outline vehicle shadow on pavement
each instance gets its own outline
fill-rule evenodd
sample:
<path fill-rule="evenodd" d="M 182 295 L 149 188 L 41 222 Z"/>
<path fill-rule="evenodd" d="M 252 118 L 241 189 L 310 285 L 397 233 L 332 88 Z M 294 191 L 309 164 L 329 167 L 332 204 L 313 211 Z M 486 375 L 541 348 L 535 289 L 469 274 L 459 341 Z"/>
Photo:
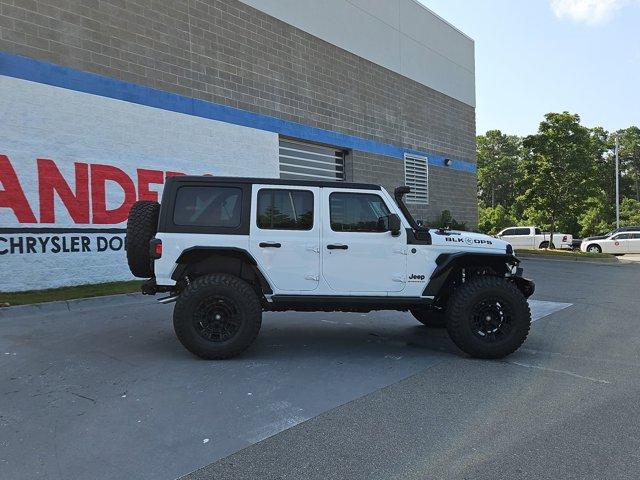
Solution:
<path fill-rule="evenodd" d="M 376 358 L 381 355 L 414 356 L 441 354 L 461 355 L 443 328 L 431 328 L 421 325 L 413 325 L 413 319 L 403 318 L 403 313 L 393 312 L 377 312 L 370 314 L 316 314 L 282 313 L 267 317 L 257 341 L 241 358 L 250 357 L 276 359 L 280 355 L 299 358 L 307 356 L 333 358 L 337 356 L 351 356 L 358 355 L 361 359 Z"/>

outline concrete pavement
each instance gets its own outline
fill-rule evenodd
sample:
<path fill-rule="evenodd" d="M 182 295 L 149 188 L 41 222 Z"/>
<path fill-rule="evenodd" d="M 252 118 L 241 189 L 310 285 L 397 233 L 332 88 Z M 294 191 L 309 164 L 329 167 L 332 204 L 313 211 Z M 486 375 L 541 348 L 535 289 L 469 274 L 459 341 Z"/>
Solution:
<path fill-rule="evenodd" d="M 129 298 L 124 304 L 95 305 L 13 318 L 0 318 L 0 478 L 173 478 L 199 468 L 186 478 L 543 478 L 600 478 L 606 472 L 613 478 L 638 470 L 638 422 L 634 411 L 640 382 L 636 324 L 640 305 L 635 293 L 640 277 L 639 266 L 623 264 L 613 266 L 526 260 L 525 271 L 537 281 L 536 299 L 552 302 L 534 304 L 538 315 L 551 314 L 537 321 L 524 348 L 501 363 L 471 360 L 460 355 L 443 331 L 420 326 L 407 314 L 383 311 L 370 314 L 268 313 L 258 343 L 243 357 L 225 362 L 206 362 L 193 358 L 177 343 L 170 326 L 171 307 L 155 305 L 151 299 Z"/>

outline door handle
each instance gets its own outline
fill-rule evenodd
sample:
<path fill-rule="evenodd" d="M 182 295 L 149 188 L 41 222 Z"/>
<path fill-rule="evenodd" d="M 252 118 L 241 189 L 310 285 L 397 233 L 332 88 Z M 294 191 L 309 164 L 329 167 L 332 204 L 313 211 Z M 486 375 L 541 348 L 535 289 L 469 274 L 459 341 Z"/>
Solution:
<path fill-rule="evenodd" d="M 271 242 L 261 242 L 260 244 L 259 242 L 259 247 L 264 248 L 281 248 L 281 243 Z"/>
<path fill-rule="evenodd" d="M 341 250 L 346 250 L 349 248 L 348 245 L 338 244 L 329 244 L 328 246 L 327 244 L 327 249 L 332 250 L 340 249 Z"/>

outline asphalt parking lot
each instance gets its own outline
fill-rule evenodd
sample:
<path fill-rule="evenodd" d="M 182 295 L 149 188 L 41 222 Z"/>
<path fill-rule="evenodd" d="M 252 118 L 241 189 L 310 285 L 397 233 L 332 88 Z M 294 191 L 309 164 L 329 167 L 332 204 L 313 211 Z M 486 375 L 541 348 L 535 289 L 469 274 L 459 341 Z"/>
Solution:
<path fill-rule="evenodd" d="M 171 306 L 155 305 L 151 299 L 130 295 L 105 302 L 75 302 L 70 310 L 48 309 L 24 317 L 0 310 L 0 478 L 59 479 L 114 478 L 193 479 L 318 478 L 380 479 L 397 478 L 638 478 L 640 474 L 640 330 L 640 265 L 572 262 L 526 259 L 523 267 L 538 284 L 532 307 L 537 319 L 523 348 L 503 361 L 480 361 L 462 357 L 443 331 L 420 326 L 409 314 L 386 312 L 366 314 L 267 313 L 258 342 L 243 357 L 223 362 L 206 362 L 192 357 L 176 341 L 170 324 Z"/>

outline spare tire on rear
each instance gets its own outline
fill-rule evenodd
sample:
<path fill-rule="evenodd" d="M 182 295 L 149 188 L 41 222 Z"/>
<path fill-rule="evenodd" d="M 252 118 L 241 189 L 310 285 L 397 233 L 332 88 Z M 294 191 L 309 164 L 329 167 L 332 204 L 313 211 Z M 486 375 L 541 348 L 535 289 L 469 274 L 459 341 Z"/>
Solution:
<path fill-rule="evenodd" d="M 138 201 L 133 204 L 130 210 L 127 223 L 126 233 L 127 259 L 130 270 L 134 276 L 141 278 L 150 278 L 154 276 L 153 263 L 150 253 L 150 240 L 155 236 L 157 229 L 160 204 L 154 201 Z"/>

